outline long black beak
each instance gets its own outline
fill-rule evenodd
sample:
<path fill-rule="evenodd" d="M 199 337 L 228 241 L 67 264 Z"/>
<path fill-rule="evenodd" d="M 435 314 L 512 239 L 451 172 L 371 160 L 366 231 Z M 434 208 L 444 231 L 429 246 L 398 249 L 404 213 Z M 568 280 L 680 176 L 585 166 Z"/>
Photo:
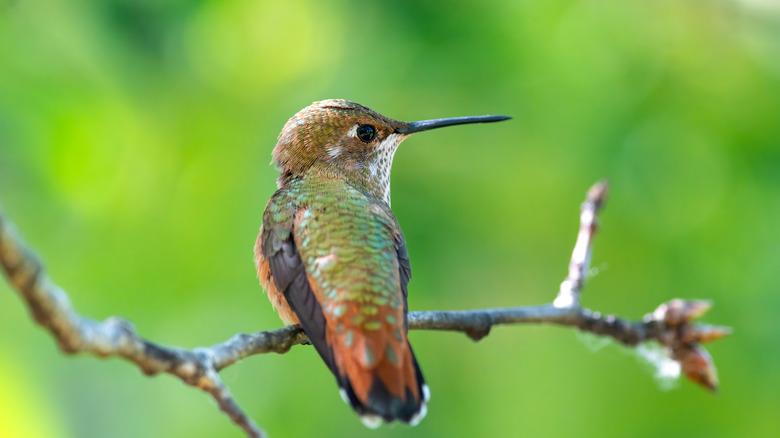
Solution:
<path fill-rule="evenodd" d="M 456 125 L 476 123 L 483 123 L 503 121 L 511 119 L 512 117 L 495 115 L 485 115 L 483 116 L 474 116 L 447 118 L 410 122 L 406 128 L 398 129 L 397 132 L 401 134 L 410 134 L 437 128 Z"/>

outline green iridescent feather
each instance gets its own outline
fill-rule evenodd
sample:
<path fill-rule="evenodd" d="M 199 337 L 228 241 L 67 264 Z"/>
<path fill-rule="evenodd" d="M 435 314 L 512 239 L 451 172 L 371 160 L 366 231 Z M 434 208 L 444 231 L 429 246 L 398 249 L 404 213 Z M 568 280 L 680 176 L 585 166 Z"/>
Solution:
<path fill-rule="evenodd" d="M 287 229 L 292 228 L 295 213 L 299 218 L 293 232 L 295 243 L 305 267 L 307 276 L 320 299 L 321 308 L 336 320 L 343 318 L 344 304 L 359 303 L 363 328 L 374 331 L 380 325 L 397 326 L 402 319 L 403 305 L 401 298 L 397 257 L 397 244 L 402 238 L 397 222 L 389 209 L 381 201 L 372 198 L 340 179 L 310 174 L 305 177 L 293 180 L 275 194 L 265 213 L 264 226 L 268 229 L 274 229 L 281 239 Z M 391 317 L 378 316 L 380 306 L 385 308 L 383 314 Z"/>

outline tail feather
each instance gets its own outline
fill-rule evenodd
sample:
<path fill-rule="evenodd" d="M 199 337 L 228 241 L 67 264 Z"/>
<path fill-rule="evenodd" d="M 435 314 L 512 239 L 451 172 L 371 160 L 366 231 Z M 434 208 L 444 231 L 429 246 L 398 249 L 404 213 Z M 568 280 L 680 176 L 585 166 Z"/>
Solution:
<path fill-rule="evenodd" d="M 401 398 L 388 388 L 386 384 L 378 374 L 373 376 L 366 400 L 362 401 L 357 395 L 347 374 L 338 375 L 337 379 L 342 397 L 360 416 L 362 421 L 367 427 L 374 428 L 378 427 L 383 419 L 387 423 L 398 420 L 413 426 L 419 423 L 427 413 L 427 403 L 430 396 L 430 392 L 410 346 L 411 364 L 413 368 L 413 376 L 416 392 L 406 387 L 404 397 Z M 400 375 L 396 377 L 400 379 L 406 377 Z"/>

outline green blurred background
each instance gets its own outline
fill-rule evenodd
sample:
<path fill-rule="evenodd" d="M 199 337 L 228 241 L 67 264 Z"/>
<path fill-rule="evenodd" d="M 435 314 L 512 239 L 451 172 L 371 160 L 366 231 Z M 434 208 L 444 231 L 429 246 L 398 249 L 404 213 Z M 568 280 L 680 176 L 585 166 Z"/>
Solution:
<path fill-rule="evenodd" d="M 705 321 L 736 327 L 735 336 L 711 345 L 723 387 L 715 396 L 685 381 L 666 391 L 635 352 L 554 326 L 501 327 L 477 345 L 461 334 L 416 331 L 410 335 L 433 393 L 428 416 L 416 429 L 396 425 L 369 432 L 339 398 L 334 381 L 311 347 L 250 358 L 221 373 L 242 407 L 274 437 L 332 436 L 403 437 L 460 436 L 779 436 L 780 340 L 778 336 L 780 237 L 780 5 L 774 0 L 627 0 L 323 2 L 313 1 L 0 0 L 0 202 L 84 316 L 102 319 L 115 314 L 131 320 L 144 337 L 166 344 L 194 347 L 220 342 L 239 332 L 253 332 L 282 326 L 256 281 L 251 251 L 266 201 L 274 191 L 277 172 L 268 164 L 275 139 L 288 117 L 315 100 L 345 97 L 402 120 L 494 113 L 514 116 L 513 122 L 436 130 L 407 140 L 394 159 L 393 206 L 406 235 L 415 275 L 410 285 L 410 309 L 464 309 L 549 303 L 563 278 L 576 233 L 579 205 L 592 182 L 608 177 L 613 189 L 594 251 L 594 275 L 584 291 L 585 306 L 637 319 L 671 297 L 712 298 L 716 304 Z M 168 376 L 147 378 L 126 361 L 62 356 L 50 336 L 34 325 L 16 294 L 0 283 L 0 434 L 4 437 L 242 437 L 208 396 Z"/>

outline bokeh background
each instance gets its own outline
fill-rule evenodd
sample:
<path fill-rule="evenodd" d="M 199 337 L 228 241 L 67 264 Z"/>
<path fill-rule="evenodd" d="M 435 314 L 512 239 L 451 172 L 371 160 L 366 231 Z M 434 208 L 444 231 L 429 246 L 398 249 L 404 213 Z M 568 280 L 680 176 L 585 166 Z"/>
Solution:
<path fill-rule="evenodd" d="M 413 332 L 410 336 L 433 392 L 428 417 L 416 428 L 397 426 L 368 431 L 339 399 L 334 381 L 311 347 L 249 358 L 221 373 L 240 404 L 273 437 L 334 436 L 397 437 L 478 436 L 754 436 L 780 435 L 780 340 L 778 336 L 780 235 L 780 3 L 773 0 L 629 0 L 321 2 L 313 1 L 0 0 L 0 202 L 83 314 L 100 320 L 114 314 L 131 320 L 143 336 L 165 344 L 195 347 L 221 342 L 238 332 L 253 332 L 282 326 L 257 283 L 251 252 L 265 202 L 275 190 L 276 171 L 268 164 L 275 139 L 288 117 L 315 100 L 345 97 L 402 120 L 494 113 L 514 116 L 512 122 L 445 129 L 418 135 L 401 145 L 393 169 L 393 207 L 406 233 L 414 274 L 410 287 L 410 309 L 464 309 L 549 303 L 563 277 L 576 233 L 579 205 L 592 182 L 608 177 L 613 189 L 595 246 L 593 275 L 583 294 L 585 306 L 635 319 L 673 297 L 711 298 L 715 304 L 705 321 L 736 327 L 735 336 L 708 346 L 720 371 L 722 390 L 715 396 L 685 381 L 668 386 L 636 352 L 555 326 L 500 327 L 478 344 L 457 333 Z M 17 297 L 3 281 L 0 285 L 0 434 L 4 437 L 243 437 L 206 395 L 168 376 L 148 378 L 123 360 L 62 356 L 50 336 L 34 325 Z"/>

